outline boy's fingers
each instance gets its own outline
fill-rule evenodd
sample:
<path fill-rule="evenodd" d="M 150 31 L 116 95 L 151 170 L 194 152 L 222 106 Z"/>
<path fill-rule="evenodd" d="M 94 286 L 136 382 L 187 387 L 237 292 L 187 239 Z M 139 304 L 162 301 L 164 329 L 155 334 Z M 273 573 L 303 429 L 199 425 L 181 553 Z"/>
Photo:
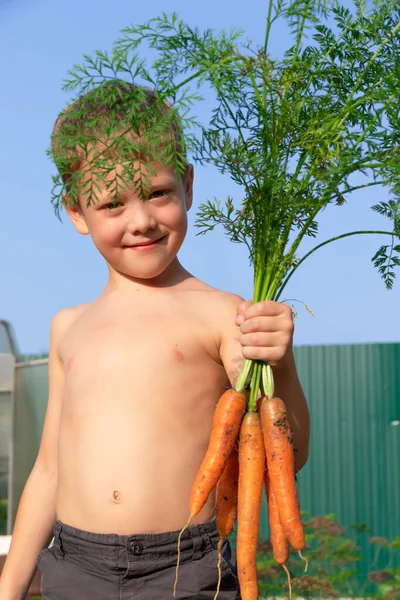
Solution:
<path fill-rule="evenodd" d="M 236 325 L 241 325 L 245 319 L 245 314 L 248 308 L 251 306 L 252 302 L 250 300 L 248 301 L 244 301 L 240 303 L 237 307 Z"/>
<path fill-rule="evenodd" d="M 291 314 L 291 308 L 284 304 L 274 301 L 263 301 L 253 304 L 250 303 L 245 312 L 245 319 L 258 316 L 263 316 L 276 317 L 286 313 Z"/>

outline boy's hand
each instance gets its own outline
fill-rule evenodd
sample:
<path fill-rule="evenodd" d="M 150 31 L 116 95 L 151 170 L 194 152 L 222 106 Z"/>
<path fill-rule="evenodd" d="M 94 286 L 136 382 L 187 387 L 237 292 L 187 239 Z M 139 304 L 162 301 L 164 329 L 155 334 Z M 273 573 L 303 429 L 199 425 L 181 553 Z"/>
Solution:
<path fill-rule="evenodd" d="M 244 357 L 263 361 L 276 368 L 285 367 L 293 357 L 292 347 L 294 327 L 291 308 L 284 304 L 272 301 L 264 301 L 254 304 L 250 301 L 244 301 L 237 308 L 236 325 L 240 326 L 241 335 L 240 340 Z"/>

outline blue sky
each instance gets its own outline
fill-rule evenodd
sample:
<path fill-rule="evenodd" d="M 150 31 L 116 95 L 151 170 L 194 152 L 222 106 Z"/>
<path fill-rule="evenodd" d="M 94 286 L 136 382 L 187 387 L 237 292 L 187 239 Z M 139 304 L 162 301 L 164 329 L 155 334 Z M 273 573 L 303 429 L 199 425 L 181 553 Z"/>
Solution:
<path fill-rule="evenodd" d="M 0 200 L 0 318 L 10 321 L 15 331 L 20 351 L 24 353 L 47 352 L 51 318 L 59 309 L 93 300 L 105 286 L 107 273 L 103 261 L 88 238 L 80 237 L 65 217 L 62 225 L 54 215 L 50 200 L 54 168 L 46 154 L 52 127 L 57 114 L 68 102 L 69 96 L 60 89 L 69 68 L 80 62 L 84 53 L 91 53 L 96 49 L 109 50 L 123 27 L 144 22 L 164 11 L 175 11 L 192 26 L 216 29 L 241 28 L 255 44 L 262 43 L 267 1 L 248 0 L 245 4 L 228 0 L 204 0 L 198 3 L 171 0 L 168 4 L 159 0 L 145 3 L 129 0 L 98 1 L 22 0 L 0 0 L 0 54 L 2 58 L 0 106 L 0 151 L 1 169 Z M 359 236 L 336 242 L 318 252 L 298 270 L 287 289 L 286 298 L 295 298 L 307 303 L 316 316 L 312 318 L 299 303 L 294 344 L 331 344 L 400 341 L 400 321 L 398 317 L 400 282 L 396 281 L 393 291 L 387 291 L 370 259 L 380 244 L 389 240 L 376 236 Z M 240 191 L 227 176 L 223 176 L 211 168 L 195 166 L 195 205 L 190 215 L 190 231 L 180 254 L 181 261 L 188 270 L 211 285 L 252 298 L 252 274 L 245 247 L 231 244 L 219 230 L 205 236 L 196 236 L 193 224 L 197 205 L 215 196 L 222 200 L 229 194 L 240 200 Z M 344 208 L 330 207 L 321 215 L 319 241 L 355 229 L 388 229 L 388 221 L 369 210 L 372 204 L 389 197 L 382 187 L 352 194 Z M 276 52 L 287 46 L 286 31 L 277 31 L 273 39 Z M 312 247 L 304 244 L 303 252 Z"/>

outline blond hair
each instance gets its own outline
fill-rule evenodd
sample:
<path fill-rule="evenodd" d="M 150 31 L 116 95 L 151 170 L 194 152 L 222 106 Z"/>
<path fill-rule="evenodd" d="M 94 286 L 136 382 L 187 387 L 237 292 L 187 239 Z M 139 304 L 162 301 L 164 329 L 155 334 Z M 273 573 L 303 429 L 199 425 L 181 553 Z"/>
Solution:
<path fill-rule="evenodd" d="M 73 182 L 85 165 L 87 169 L 93 166 L 93 149 L 101 161 L 114 158 L 117 162 L 135 159 L 161 162 L 169 166 L 174 166 L 180 177 L 184 175 L 188 166 L 181 120 L 175 108 L 152 89 L 116 79 L 104 83 L 79 97 L 65 108 L 58 117 L 54 125 L 51 137 L 51 154 L 59 173 L 67 194 L 71 195 L 72 203 L 77 203 L 76 190 L 73 194 Z"/>

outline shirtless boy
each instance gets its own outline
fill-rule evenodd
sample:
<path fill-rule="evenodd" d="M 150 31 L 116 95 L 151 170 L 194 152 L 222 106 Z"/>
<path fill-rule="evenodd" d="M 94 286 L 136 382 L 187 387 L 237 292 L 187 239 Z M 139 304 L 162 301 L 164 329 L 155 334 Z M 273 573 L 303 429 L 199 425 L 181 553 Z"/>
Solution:
<path fill-rule="evenodd" d="M 172 168 L 155 163 L 156 171 L 144 202 L 133 189 L 111 204 L 106 192 L 88 207 L 83 193 L 78 206 L 64 206 L 79 234 L 89 235 L 106 262 L 109 276 L 105 289 L 94 302 L 59 311 L 51 321 L 49 369 L 49 397 L 39 452 L 21 498 L 14 529 L 11 547 L 0 582 L 0 600 L 20 600 L 25 597 L 37 565 L 42 573 L 42 600 L 154 600 L 172 598 L 177 556 L 177 537 L 188 518 L 190 490 L 208 445 L 215 405 L 222 392 L 236 382 L 244 357 L 266 361 L 273 367 L 277 394 L 286 402 L 296 450 L 296 470 L 300 470 L 308 458 L 309 413 L 296 370 L 292 349 L 293 323 L 290 307 L 276 302 L 251 303 L 234 294 L 220 291 L 197 279 L 182 266 L 177 256 L 187 230 L 187 212 L 192 206 L 193 166 L 189 164 L 185 175 L 179 179 Z M 218 539 L 211 498 L 182 538 L 177 599 L 213 599 L 218 581 L 216 550 Z M 220 600 L 240 599 L 240 594 L 230 544 L 224 543 Z M 54 545 L 47 547 L 54 535 Z"/>

